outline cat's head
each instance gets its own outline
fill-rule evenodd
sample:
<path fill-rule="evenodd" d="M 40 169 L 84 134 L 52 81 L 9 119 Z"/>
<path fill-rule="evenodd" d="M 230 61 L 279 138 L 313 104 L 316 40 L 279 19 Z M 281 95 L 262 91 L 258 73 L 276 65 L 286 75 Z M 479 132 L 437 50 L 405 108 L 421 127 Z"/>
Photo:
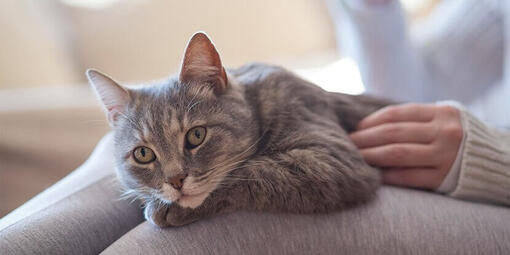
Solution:
<path fill-rule="evenodd" d="M 209 38 L 203 33 L 196 33 L 190 40 L 186 49 L 179 75 L 164 82 L 136 88 L 127 88 L 120 85 L 110 78 L 94 70 L 87 70 L 89 81 L 103 104 L 108 120 L 114 131 L 115 141 L 115 160 L 119 176 L 124 185 L 136 193 L 150 199 L 155 198 L 165 202 L 175 202 L 184 207 L 194 208 L 200 205 L 211 192 L 227 181 L 227 175 L 254 151 L 258 132 L 258 126 L 243 96 L 243 88 L 236 83 L 223 67 L 218 53 Z"/>

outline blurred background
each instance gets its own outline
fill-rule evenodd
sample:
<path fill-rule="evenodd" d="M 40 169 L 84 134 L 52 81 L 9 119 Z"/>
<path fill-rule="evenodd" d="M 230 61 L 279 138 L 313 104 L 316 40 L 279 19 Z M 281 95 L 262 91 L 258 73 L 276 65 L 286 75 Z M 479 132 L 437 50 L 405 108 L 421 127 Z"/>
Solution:
<path fill-rule="evenodd" d="M 84 74 L 86 68 L 93 67 L 108 73 L 122 83 L 131 83 L 160 79 L 177 72 L 187 39 L 198 30 L 206 31 L 216 44 L 225 66 L 236 67 L 248 62 L 259 61 L 283 65 L 328 90 L 357 94 L 364 90 L 356 63 L 337 52 L 334 25 L 325 1 L 309 0 L 262 0 L 258 1 L 236 0 L 209 1 L 141 0 L 0 0 L 0 218 L 70 172 L 85 160 L 98 141 L 108 130 L 105 118 L 86 82 Z M 427 15 L 438 0 L 405 0 L 404 5 L 411 23 Z"/>

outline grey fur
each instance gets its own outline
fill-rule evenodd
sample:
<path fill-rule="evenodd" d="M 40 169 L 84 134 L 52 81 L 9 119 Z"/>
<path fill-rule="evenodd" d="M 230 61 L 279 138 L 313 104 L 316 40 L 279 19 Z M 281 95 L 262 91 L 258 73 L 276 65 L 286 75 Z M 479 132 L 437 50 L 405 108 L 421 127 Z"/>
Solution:
<path fill-rule="evenodd" d="M 241 209 L 301 213 L 323 213 L 341 209 L 366 201 L 374 195 L 380 183 L 379 172 L 364 162 L 346 133 L 352 131 L 363 117 L 389 103 L 366 96 L 353 96 L 327 92 L 282 68 L 263 64 L 251 64 L 228 71 L 228 87 L 224 93 L 215 93 L 213 84 L 201 81 L 184 83 L 175 78 L 138 89 L 128 89 L 130 102 L 114 127 L 115 139 L 115 156 L 119 177 L 129 191 L 144 200 L 146 218 L 159 226 L 179 226 L 220 213 Z M 162 190 L 166 178 L 183 173 L 189 175 L 194 182 L 187 183 L 206 195 L 205 200 L 194 206 L 182 206 L 179 201 L 169 201 Z M 186 131 L 197 125 L 207 127 L 207 136 L 203 144 L 191 151 L 183 147 Z M 157 154 L 157 160 L 147 165 L 140 165 L 132 160 L 132 150 L 141 145 L 151 148 Z"/>

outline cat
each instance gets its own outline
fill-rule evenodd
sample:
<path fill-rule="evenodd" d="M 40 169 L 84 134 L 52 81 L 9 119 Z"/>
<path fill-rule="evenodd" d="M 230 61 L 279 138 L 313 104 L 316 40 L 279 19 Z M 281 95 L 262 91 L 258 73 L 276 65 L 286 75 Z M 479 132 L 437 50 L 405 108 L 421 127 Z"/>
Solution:
<path fill-rule="evenodd" d="M 186 49 L 179 75 L 165 81 L 135 88 L 123 87 L 106 75 L 91 69 L 87 70 L 88 79 L 103 105 L 109 122 L 114 132 L 114 156 L 120 181 L 130 192 L 143 200 L 145 219 L 160 227 L 181 226 L 217 214 L 240 210 L 256 210 L 297 213 L 323 213 L 338 210 L 364 202 L 373 197 L 380 184 L 380 172 L 364 162 L 348 135 L 365 116 L 385 106 L 388 102 L 361 95 L 357 96 L 327 92 L 280 67 L 264 64 L 249 64 L 236 69 L 225 69 L 213 44 L 206 34 L 199 32 L 192 36 Z"/>

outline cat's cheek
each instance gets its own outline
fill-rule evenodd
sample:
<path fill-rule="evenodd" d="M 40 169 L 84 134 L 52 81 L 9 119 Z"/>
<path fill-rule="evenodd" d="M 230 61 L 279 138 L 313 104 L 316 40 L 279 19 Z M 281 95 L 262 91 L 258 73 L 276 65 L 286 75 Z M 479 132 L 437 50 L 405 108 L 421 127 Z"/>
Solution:
<path fill-rule="evenodd" d="M 182 207 L 185 208 L 189 208 L 194 209 L 201 205 L 208 196 L 210 194 L 208 193 L 209 192 L 193 196 L 184 196 L 179 199 L 177 203 Z"/>

